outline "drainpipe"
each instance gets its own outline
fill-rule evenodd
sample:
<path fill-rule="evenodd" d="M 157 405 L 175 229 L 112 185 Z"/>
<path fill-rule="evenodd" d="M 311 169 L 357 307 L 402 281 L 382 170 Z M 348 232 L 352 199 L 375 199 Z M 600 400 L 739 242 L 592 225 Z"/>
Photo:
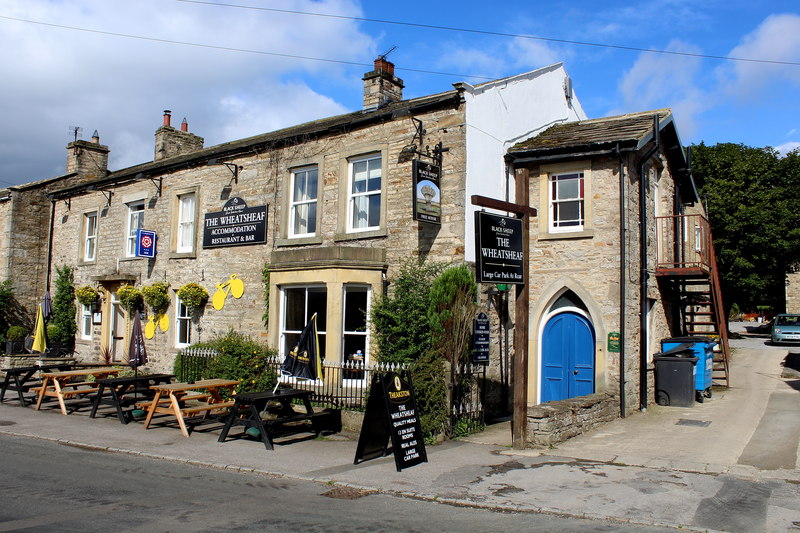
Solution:
<path fill-rule="evenodd" d="M 51 208 L 49 229 L 47 251 L 47 270 L 45 291 L 48 291 L 50 287 L 52 268 L 52 256 L 53 234 L 54 222 L 56 203 L 55 198 L 51 198 Z"/>
<path fill-rule="evenodd" d="M 645 172 L 645 166 L 648 160 L 656 154 L 659 149 L 659 117 L 655 113 L 653 127 L 653 145 L 645 154 L 639 162 L 639 203 L 640 225 L 640 354 L 640 411 L 647 411 L 647 348 L 648 344 L 647 325 L 647 294 L 648 290 L 647 251 L 647 208 L 646 204 L 647 182 Z"/>
<path fill-rule="evenodd" d="M 626 415 L 625 374 L 625 350 L 626 328 L 626 282 L 627 278 L 626 263 L 626 257 L 627 253 L 626 244 L 626 232 L 625 189 L 625 173 L 624 161 L 620 151 L 619 143 L 618 142 L 613 151 L 617 156 L 619 160 L 619 190 L 620 236 L 620 270 L 619 274 L 620 278 L 619 288 L 620 306 L 620 332 L 619 371 L 620 417 L 625 419 Z"/>

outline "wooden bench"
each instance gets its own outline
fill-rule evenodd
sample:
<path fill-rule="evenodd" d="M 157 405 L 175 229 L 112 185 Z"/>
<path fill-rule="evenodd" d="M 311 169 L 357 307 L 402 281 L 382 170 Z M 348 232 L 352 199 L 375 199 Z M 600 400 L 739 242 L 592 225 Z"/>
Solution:
<path fill-rule="evenodd" d="M 206 412 L 204 416 L 207 416 L 211 411 L 230 408 L 236 403 L 232 399 L 231 401 L 227 401 L 215 403 L 202 403 L 197 405 L 187 406 L 180 409 L 183 416 L 190 416 L 194 414 Z"/>

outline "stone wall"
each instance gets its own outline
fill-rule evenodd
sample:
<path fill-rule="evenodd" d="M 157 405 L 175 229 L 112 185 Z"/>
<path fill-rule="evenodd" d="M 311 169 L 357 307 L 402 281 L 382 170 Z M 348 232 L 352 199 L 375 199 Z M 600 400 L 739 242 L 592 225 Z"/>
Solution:
<path fill-rule="evenodd" d="M 552 446 L 613 420 L 619 416 L 619 396 L 606 392 L 599 392 L 591 395 L 552 402 L 536 406 L 529 406 L 527 412 L 527 444 L 534 446 Z"/>
<path fill-rule="evenodd" d="M 793 272 L 786 275 L 785 289 L 786 307 L 786 313 L 800 313 L 800 272 Z"/>

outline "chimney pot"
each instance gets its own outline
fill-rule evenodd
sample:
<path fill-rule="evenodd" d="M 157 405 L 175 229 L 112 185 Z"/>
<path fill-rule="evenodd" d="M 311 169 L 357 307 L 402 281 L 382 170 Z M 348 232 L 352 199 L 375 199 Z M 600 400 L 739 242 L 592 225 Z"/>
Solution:
<path fill-rule="evenodd" d="M 95 144 L 99 144 L 100 143 L 99 134 L 97 130 L 96 129 L 93 133 L 91 141 Z"/>
<path fill-rule="evenodd" d="M 182 122 L 181 125 L 181 131 L 184 132 L 188 132 L 188 123 L 186 118 L 184 117 Z"/>
<path fill-rule="evenodd" d="M 375 59 L 374 64 L 374 69 L 380 71 L 386 72 L 391 75 L 394 75 L 394 64 L 388 61 L 382 56 Z"/>
<path fill-rule="evenodd" d="M 164 126 L 170 126 L 171 116 L 171 111 L 169 110 L 164 110 L 163 123 Z"/>

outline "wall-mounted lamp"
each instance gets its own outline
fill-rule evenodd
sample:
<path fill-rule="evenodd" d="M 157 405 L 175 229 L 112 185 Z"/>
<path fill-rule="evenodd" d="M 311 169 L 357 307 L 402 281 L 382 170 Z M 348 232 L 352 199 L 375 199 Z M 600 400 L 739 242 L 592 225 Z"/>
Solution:
<path fill-rule="evenodd" d="M 243 166 L 228 162 L 222 161 L 216 158 L 208 160 L 208 165 L 214 165 L 221 164 L 226 166 L 231 172 L 233 177 L 232 178 L 228 185 L 229 188 L 232 183 L 238 183 L 239 170 L 243 170 Z"/>

